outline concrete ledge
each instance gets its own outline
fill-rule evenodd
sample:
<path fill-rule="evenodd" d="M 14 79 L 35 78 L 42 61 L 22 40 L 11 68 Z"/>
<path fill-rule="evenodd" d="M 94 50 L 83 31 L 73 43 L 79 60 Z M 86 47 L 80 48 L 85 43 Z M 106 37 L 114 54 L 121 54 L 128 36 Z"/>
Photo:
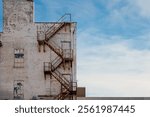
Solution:
<path fill-rule="evenodd" d="M 78 97 L 77 100 L 150 100 L 150 97 Z"/>

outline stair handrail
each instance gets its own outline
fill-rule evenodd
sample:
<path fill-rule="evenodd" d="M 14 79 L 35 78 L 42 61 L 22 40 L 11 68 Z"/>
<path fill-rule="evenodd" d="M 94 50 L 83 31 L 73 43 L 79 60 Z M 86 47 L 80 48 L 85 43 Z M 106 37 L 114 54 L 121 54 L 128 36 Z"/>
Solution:
<path fill-rule="evenodd" d="M 53 41 L 50 41 L 51 44 L 56 48 L 62 50 L 62 48 L 57 44 Z"/>
<path fill-rule="evenodd" d="M 62 84 L 63 82 L 63 84 L 68 91 L 69 89 L 69 84 L 70 84 L 68 80 L 57 70 L 55 70 L 56 71 L 51 73 L 55 73 L 60 79 L 59 79 Z M 54 69 L 54 66 L 49 62 L 44 62 L 44 71 L 48 71 L 49 72 L 53 69 Z"/>
<path fill-rule="evenodd" d="M 58 99 L 59 100 L 63 98 L 64 97 L 63 93 L 65 92 L 68 93 L 64 96 L 67 97 L 65 96 L 69 94 L 69 93 L 67 89 L 63 89 L 65 90 L 61 92 L 56 96 L 55 95 L 54 99 Z"/>
<path fill-rule="evenodd" d="M 58 70 L 55 70 L 54 74 L 55 73 L 60 77 L 61 77 L 62 80 L 69 86 L 70 83 L 69 82 Z"/>
<path fill-rule="evenodd" d="M 60 63 L 61 65 L 62 59 L 58 56 L 51 62 L 52 64 L 55 68 L 51 70 L 54 71 L 55 71 L 55 70 L 59 65 Z"/>
<path fill-rule="evenodd" d="M 70 83 L 57 69 L 53 72 L 53 73 L 56 73 L 60 78 L 61 76 L 61 78 L 68 86 Z M 51 70 L 55 68 L 54 67 L 50 62 L 51 68 L 50 66 Z"/>
<path fill-rule="evenodd" d="M 57 24 L 55 23 L 53 27 L 48 31 L 46 31 L 45 36 L 46 41 L 50 40 L 49 39 L 55 32 L 56 31 L 62 26 L 66 23 Z"/>
<path fill-rule="evenodd" d="M 69 16 L 69 22 L 71 22 L 71 14 L 70 13 L 66 13 L 56 22 L 58 23 L 55 23 L 51 26 L 49 28 L 45 33 L 45 34 L 50 32 L 48 31 L 50 30 L 57 24 L 62 22 L 66 22 L 63 20 L 67 17 L 65 16 Z"/>
<path fill-rule="evenodd" d="M 48 41 L 44 41 L 45 44 L 49 46 L 50 46 L 50 49 L 52 47 L 54 52 L 57 53 L 55 54 L 59 54 L 59 56 L 63 56 L 63 52 L 61 48 L 55 44 L 55 46 L 53 42 L 53 44 L 51 43 L 46 42 Z M 56 51 L 57 52 L 55 52 L 55 51 Z"/>
<path fill-rule="evenodd" d="M 68 85 L 64 80 L 60 79 L 60 77 L 58 76 L 59 75 L 54 72 L 52 72 L 52 74 L 55 78 L 61 85 L 65 87 L 65 90 L 66 88 L 69 92 L 70 90 L 70 89 Z"/>

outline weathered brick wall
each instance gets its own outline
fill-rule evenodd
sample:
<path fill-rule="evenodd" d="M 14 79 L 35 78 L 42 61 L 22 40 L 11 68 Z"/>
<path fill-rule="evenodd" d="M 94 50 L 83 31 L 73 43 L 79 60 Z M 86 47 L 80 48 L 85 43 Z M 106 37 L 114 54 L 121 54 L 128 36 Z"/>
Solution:
<path fill-rule="evenodd" d="M 0 48 L 0 99 L 13 99 L 14 83 L 15 80 L 23 80 L 24 82 L 24 99 L 30 99 L 34 96 L 41 95 L 55 95 L 59 93 L 60 91 L 60 85 L 53 77 L 50 81 L 50 76 L 47 76 L 47 77 L 46 81 L 44 77 L 43 67 L 43 63 L 55 59 L 56 55 L 52 50 L 46 46 L 46 52 L 41 51 L 41 52 L 38 51 L 37 32 L 37 26 L 43 26 L 43 31 L 44 30 L 48 30 L 44 26 L 46 25 L 50 26 L 54 23 L 34 23 L 33 20 L 33 2 L 25 0 L 3 0 L 4 8 L 4 29 L 2 34 L 1 35 L 1 40 L 4 46 Z M 61 67 L 59 69 L 65 73 L 69 73 L 73 74 L 73 79 L 75 82 L 76 78 L 76 58 L 75 45 L 76 47 L 75 40 L 75 33 L 73 33 L 76 25 L 76 23 L 71 23 L 71 29 L 69 25 L 67 25 L 58 32 L 51 40 L 58 44 L 60 47 L 61 45 L 61 41 L 71 41 L 71 48 L 74 49 L 74 60 L 73 64 L 72 69 L 65 69 Z M 20 48 L 24 49 L 24 67 L 22 68 L 15 68 L 14 65 L 14 49 L 18 49 L 16 48 Z"/>

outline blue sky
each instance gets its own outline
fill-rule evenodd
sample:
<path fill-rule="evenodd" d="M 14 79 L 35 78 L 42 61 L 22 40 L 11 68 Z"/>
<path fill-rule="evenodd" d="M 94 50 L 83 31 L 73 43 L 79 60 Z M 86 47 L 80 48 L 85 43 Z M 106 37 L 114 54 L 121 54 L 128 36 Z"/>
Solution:
<path fill-rule="evenodd" d="M 149 8 L 150 0 L 35 0 L 35 21 L 57 21 L 63 14 L 67 13 L 71 13 L 73 21 L 78 22 L 77 39 L 77 58 L 78 66 L 77 70 L 78 72 L 77 76 L 79 86 L 86 86 L 87 90 L 87 96 L 150 96 L 149 92 L 150 92 L 150 33 L 150 6 Z M 0 16 L 2 16 L 2 12 L 0 12 Z"/>

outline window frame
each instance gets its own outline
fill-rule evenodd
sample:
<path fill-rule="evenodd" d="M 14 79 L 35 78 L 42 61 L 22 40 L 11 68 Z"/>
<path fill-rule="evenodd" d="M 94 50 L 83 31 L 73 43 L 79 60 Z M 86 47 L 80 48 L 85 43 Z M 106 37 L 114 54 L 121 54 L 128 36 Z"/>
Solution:
<path fill-rule="evenodd" d="M 15 48 L 14 51 L 14 68 L 24 68 L 24 49 L 20 48 Z"/>

